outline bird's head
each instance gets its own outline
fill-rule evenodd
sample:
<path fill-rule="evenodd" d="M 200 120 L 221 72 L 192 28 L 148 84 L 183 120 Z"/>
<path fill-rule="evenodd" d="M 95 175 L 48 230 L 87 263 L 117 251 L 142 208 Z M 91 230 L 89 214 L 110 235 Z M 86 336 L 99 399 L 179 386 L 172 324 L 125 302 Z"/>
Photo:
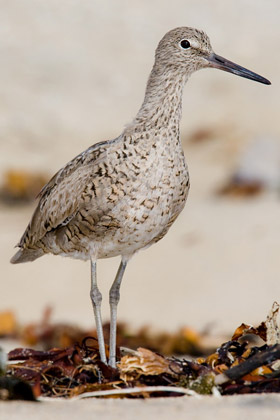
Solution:
<path fill-rule="evenodd" d="M 170 31 L 163 37 L 158 46 L 156 52 L 156 60 L 158 64 L 172 68 L 176 68 L 178 71 L 187 73 L 189 75 L 195 71 L 204 68 L 210 67 L 220 69 L 234 74 L 243 77 L 265 84 L 271 84 L 268 80 L 257 74 L 226 59 L 214 53 L 209 38 L 205 32 L 196 29 L 185 27 L 179 27 Z"/>

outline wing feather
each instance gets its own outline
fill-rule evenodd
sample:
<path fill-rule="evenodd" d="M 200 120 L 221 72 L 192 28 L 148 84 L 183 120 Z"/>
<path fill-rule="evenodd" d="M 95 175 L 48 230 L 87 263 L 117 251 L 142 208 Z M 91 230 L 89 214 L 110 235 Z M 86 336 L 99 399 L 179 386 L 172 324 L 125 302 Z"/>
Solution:
<path fill-rule="evenodd" d="M 18 245 L 21 248 L 31 246 L 44 237 L 46 233 L 56 228 L 69 222 L 85 204 L 82 198 L 83 193 L 92 179 L 97 171 L 100 163 L 106 160 L 108 146 L 119 139 L 104 142 L 98 143 L 92 146 L 73 159 L 55 174 L 47 184 L 43 187 L 38 196 L 39 201 L 30 222 L 25 231 Z"/>

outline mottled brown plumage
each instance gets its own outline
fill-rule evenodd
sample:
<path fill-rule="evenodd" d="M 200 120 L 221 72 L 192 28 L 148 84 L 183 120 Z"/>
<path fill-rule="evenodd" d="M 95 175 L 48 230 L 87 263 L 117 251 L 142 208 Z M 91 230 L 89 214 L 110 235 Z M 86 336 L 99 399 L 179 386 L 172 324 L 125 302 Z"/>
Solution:
<path fill-rule="evenodd" d="M 189 28 L 181 27 L 168 32 L 159 43 L 155 56 L 155 62 L 147 84 L 144 101 L 134 120 L 127 126 L 119 137 L 113 140 L 95 144 L 79 155 L 63 167 L 41 191 L 38 205 L 28 226 L 19 244 L 20 249 L 11 260 L 12 263 L 31 261 L 47 253 L 83 259 L 92 259 L 92 289 L 91 293 L 96 319 L 101 358 L 106 363 L 100 315 L 101 295 L 96 285 L 95 264 L 97 259 L 121 255 L 122 262 L 115 281 L 110 292 L 110 301 L 112 313 L 111 321 L 112 327 L 110 343 L 110 364 L 115 367 L 115 338 L 116 308 L 119 297 L 120 284 L 127 261 L 135 252 L 156 242 L 164 236 L 185 205 L 189 187 L 189 176 L 180 139 L 179 125 L 181 117 L 183 88 L 189 76 L 196 70 L 207 67 L 216 67 L 267 84 L 267 80 L 214 54 L 208 37 L 204 32 Z"/>

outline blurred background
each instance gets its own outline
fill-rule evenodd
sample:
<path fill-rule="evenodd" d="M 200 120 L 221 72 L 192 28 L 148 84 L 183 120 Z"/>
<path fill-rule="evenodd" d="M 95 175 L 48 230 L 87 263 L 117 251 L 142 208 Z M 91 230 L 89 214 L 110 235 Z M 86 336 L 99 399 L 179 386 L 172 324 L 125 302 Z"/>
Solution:
<path fill-rule="evenodd" d="M 35 189 L 69 160 L 95 142 L 116 137 L 135 115 L 143 99 L 146 81 L 153 64 L 154 51 L 161 37 L 169 30 L 177 26 L 190 26 L 205 30 L 210 38 L 215 52 L 270 79 L 273 86 L 266 86 L 219 71 L 207 69 L 193 75 L 186 86 L 181 129 L 182 139 L 191 176 L 191 190 L 186 208 L 164 239 L 149 249 L 136 255 L 129 265 L 122 285 L 118 319 L 128 322 L 134 328 L 147 324 L 157 328 L 171 330 L 182 325 L 189 325 L 201 331 L 210 324 L 213 332 L 232 332 L 241 322 L 258 323 L 264 319 L 273 301 L 280 300 L 280 260 L 279 255 L 280 233 L 280 138 L 279 109 L 280 101 L 279 64 L 280 9 L 278 0 L 173 0 L 135 1 L 59 0 L 0 0 L 0 173 L 1 195 L 0 207 L 1 279 L 0 310 L 13 310 L 21 322 L 37 321 L 47 304 L 54 308 L 54 319 L 92 327 L 93 317 L 89 295 L 90 283 L 90 263 L 46 255 L 32 263 L 13 266 L 9 261 L 35 207 Z M 103 319 L 109 319 L 108 293 L 119 262 L 117 258 L 98 262 L 98 278 L 103 297 Z"/>

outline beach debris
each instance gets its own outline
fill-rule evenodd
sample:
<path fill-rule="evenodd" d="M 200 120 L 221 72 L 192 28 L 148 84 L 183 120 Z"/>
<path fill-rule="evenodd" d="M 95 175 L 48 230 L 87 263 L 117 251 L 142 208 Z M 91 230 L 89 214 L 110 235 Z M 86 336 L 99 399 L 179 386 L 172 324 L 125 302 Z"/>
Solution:
<path fill-rule="evenodd" d="M 167 357 L 159 353 L 146 348 L 140 347 L 136 350 L 126 349 L 125 355 L 121 357 L 122 349 L 118 347 L 117 357 L 119 361 L 116 369 L 106 365 L 100 359 L 97 340 L 92 337 L 86 337 L 81 341 L 64 348 L 53 348 L 49 350 L 38 350 L 26 348 L 18 348 L 9 352 L 6 373 L 1 377 L 2 381 L 17 380 L 22 381 L 31 387 L 34 398 L 41 400 L 45 398 L 72 398 L 76 399 L 93 397 L 120 398 L 145 398 L 162 396 L 205 395 L 219 396 L 237 394 L 280 392 L 280 354 L 279 331 L 277 320 L 279 309 L 279 304 L 275 301 L 266 320 L 256 327 L 243 323 L 235 331 L 230 340 L 222 344 L 211 355 L 189 358 Z M 253 340 L 248 340 L 249 336 L 257 337 L 259 341 L 257 346 Z"/>
<path fill-rule="evenodd" d="M 219 131 L 217 127 L 209 126 L 204 126 L 206 127 L 201 127 L 191 132 L 187 139 L 188 142 L 191 143 L 198 144 L 214 139 L 218 137 L 218 133 Z"/>
<path fill-rule="evenodd" d="M 0 400 L 20 400 L 37 401 L 33 393 L 32 387 L 26 382 L 22 380 L 12 376 L 8 376 L 2 377 L 0 375 Z"/>
<path fill-rule="evenodd" d="M 17 324 L 16 320 L 15 315 L 12 311 L 4 311 L 0 312 L 0 337 L 8 336 L 12 337 L 17 334 Z"/>
<path fill-rule="evenodd" d="M 229 179 L 218 191 L 218 195 L 228 195 L 238 197 L 246 197 L 255 196 L 266 190 L 278 190 L 280 185 L 280 148 L 279 139 L 265 135 L 254 138 L 241 155 L 237 166 Z"/>
<path fill-rule="evenodd" d="M 34 200 L 48 180 L 48 178 L 45 174 L 37 172 L 33 172 L 26 170 L 22 169 L 9 169 L 4 173 L 4 177 L 0 191 L 0 199 L 3 203 L 11 205 L 12 204 L 28 203 Z"/>
<path fill-rule="evenodd" d="M 229 196 L 242 198 L 245 197 L 253 197 L 260 194 L 264 189 L 263 184 L 258 181 L 251 181 L 240 179 L 234 175 L 220 188 L 218 190 L 218 195 L 223 196 Z"/>

